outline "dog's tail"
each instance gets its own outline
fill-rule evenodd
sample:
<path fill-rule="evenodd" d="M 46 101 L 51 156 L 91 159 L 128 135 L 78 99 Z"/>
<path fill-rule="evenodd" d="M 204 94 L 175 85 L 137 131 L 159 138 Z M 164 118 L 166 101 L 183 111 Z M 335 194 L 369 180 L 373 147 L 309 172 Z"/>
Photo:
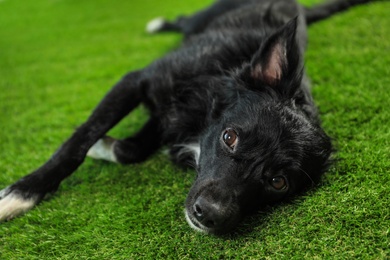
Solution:
<path fill-rule="evenodd" d="M 329 17 L 337 13 L 342 12 L 347 10 L 351 7 L 357 5 L 365 4 L 373 1 L 375 0 L 337 0 L 332 2 L 316 5 L 312 7 L 306 7 L 305 10 L 305 16 L 307 24 L 309 25 L 318 21 L 320 21 Z"/>

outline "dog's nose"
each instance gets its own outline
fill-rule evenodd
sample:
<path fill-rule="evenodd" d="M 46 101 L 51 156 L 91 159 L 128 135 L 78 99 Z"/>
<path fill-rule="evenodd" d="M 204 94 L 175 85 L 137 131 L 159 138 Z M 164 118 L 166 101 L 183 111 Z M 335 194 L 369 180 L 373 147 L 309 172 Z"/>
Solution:
<path fill-rule="evenodd" d="M 213 202 L 210 202 L 201 196 L 195 201 L 195 202 L 193 206 L 193 210 L 195 218 L 203 225 L 209 228 L 216 228 L 220 226 L 223 222 L 224 221 L 224 217 L 222 213 L 221 207 L 222 206 L 217 203 Z"/>

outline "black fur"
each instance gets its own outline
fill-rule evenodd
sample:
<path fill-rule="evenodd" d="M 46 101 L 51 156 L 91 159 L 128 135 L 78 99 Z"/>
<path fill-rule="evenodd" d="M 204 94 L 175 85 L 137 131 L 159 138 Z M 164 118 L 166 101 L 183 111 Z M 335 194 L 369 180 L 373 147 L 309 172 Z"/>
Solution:
<path fill-rule="evenodd" d="M 325 8 L 333 13 L 344 10 L 340 2 L 321 8 L 305 9 L 292 0 L 220 0 L 210 7 L 190 17 L 181 17 L 175 22 L 163 22 L 158 31 L 179 31 L 185 34 L 185 40 L 180 48 L 141 70 L 128 73 L 107 95 L 84 124 L 80 126 L 77 130 L 43 166 L 2 191 L 0 197 L 4 201 L 12 196 L 37 203 L 48 193 L 55 191 L 63 179 L 76 170 L 83 161 L 89 149 L 101 138 L 105 146 L 113 148 L 116 160 L 122 163 L 133 163 L 142 161 L 164 144 L 170 148 L 172 158 L 176 163 L 195 166 L 197 177 L 186 200 L 186 217 L 192 227 L 210 233 L 223 233 L 232 230 L 243 216 L 264 206 L 278 202 L 294 195 L 317 183 L 329 166 L 332 149 L 331 141 L 320 126 L 317 110 L 313 103 L 303 65 L 302 56 L 306 46 L 306 21 L 311 22 L 330 16 L 320 11 Z M 103 135 L 140 103 L 144 103 L 150 111 L 150 119 L 135 136 L 120 141 Z M 0 200 L 0 220 L 12 218 L 13 214 L 8 214 Z"/>

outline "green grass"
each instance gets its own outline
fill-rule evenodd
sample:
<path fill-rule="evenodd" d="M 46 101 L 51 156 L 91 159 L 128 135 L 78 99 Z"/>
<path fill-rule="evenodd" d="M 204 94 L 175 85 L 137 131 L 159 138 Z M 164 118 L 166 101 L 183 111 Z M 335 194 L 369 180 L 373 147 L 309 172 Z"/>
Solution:
<path fill-rule="evenodd" d="M 360 7 L 312 26 L 309 31 L 310 42 L 306 65 L 314 86 L 314 95 L 321 112 L 324 126 L 337 145 L 339 161 L 324 178 L 319 188 L 290 203 L 270 209 L 246 220 L 235 234 L 225 237 L 206 236 L 192 231 L 185 221 L 183 213 L 183 204 L 194 176 L 192 171 L 184 172 L 172 164 L 161 151 L 147 162 L 137 165 L 121 166 L 88 159 L 73 176 L 64 181 L 56 195 L 22 217 L 0 225 L 0 259 L 231 259 L 334 259 L 388 259 L 390 255 L 390 94 L 390 1 Z M 145 0 L 141 1 L 101 0 L 88 1 L 66 0 L 44 0 L 38 1 L 2 0 L 0 7 L 0 187 L 4 187 L 41 165 L 87 116 L 108 89 L 127 71 L 143 67 L 179 44 L 181 36 L 170 34 L 151 36 L 144 32 L 145 23 L 152 18 L 163 15 L 170 18 L 182 13 L 190 13 L 209 4 L 212 0 Z M 142 107 L 110 132 L 113 136 L 124 137 L 135 131 L 145 121 L 146 113 Z"/>

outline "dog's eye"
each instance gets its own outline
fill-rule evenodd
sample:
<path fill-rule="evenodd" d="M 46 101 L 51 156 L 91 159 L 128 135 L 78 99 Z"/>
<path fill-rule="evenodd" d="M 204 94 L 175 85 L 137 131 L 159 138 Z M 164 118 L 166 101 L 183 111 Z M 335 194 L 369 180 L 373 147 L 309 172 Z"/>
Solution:
<path fill-rule="evenodd" d="M 287 186 L 287 182 L 285 178 L 281 176 L 276 176 L 278 177 L 273 177 L 270 182 L 270 183 L 273 187 L 274 188 L 277 190 L 282 190 L 286 188 Z"/>
<path fill-rule="evenodd" d="M 223 134 L 222 138 L 223 138 L 224 143 L 228 146 L 233 149 L 236 145 L 237 141 L 237 133 L 232 129 L 227 129 Z"/>

